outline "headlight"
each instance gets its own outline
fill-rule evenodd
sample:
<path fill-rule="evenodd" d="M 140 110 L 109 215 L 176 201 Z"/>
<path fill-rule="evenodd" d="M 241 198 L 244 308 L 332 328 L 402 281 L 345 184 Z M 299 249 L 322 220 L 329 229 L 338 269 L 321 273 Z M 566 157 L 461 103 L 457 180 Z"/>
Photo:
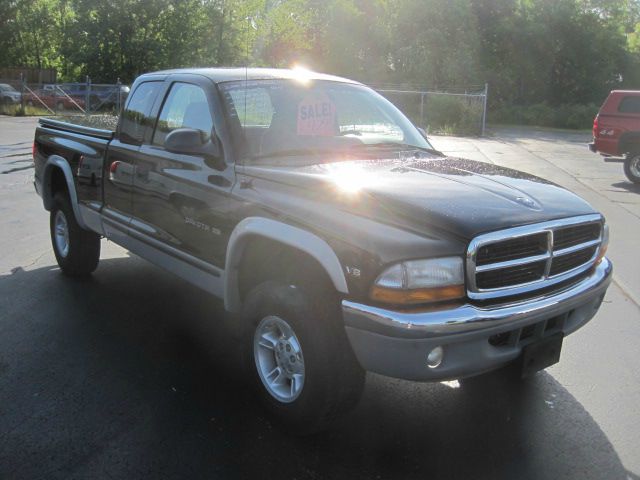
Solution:
<path fill-rule="evenodd" d="M 599 248 L 598 255 L 596 259 L 596 265 L 600 263 L 605 256 L 608 247 L 609 239 L 609 228 L 607 224 L 603 224 L 603 228 L 601 244 Z"/>
<path fill-rule="evenodd" d="M 452 300 L 461 298 L 465 296 L 463 262 L 461 257 L 447 257 L 443 258 L 406 261 L 387 268 L 375 281 L 370 293 L 372 299 L 380 302 L 398 304 L 416 304 Z"/>

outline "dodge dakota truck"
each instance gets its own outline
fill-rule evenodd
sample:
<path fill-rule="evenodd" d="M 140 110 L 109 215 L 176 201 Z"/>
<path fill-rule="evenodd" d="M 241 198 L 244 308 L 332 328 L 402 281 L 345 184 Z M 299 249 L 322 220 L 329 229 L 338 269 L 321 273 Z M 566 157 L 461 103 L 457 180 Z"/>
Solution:
<path fill-rule="evenodd" d="M 268 410 L 284 424 L 299 431 L 316 431 L 357 404 L 367 371 L 414 381 L 463 380 L 515 364 L 524 377 L 558 361 L 564 337 L 587 323 L 597 312 L 612 277 L 612 264 L 605 256 L 609 233 L 604 217 L 581 198 L 546 180 L 504 167 L 442 155 L 394 105 L 365 85 L 342 78 L 300 70 L 214 68 L 173 70 L 144 74 L 135 81 L 115 131 L 42 118 L 34 140 L 35 187 L 50 215 L 51 246 L 63 274 L 86 277 L 98 267 L 102 236 L 220 298 L 234 323 L 252 385 Z"/>

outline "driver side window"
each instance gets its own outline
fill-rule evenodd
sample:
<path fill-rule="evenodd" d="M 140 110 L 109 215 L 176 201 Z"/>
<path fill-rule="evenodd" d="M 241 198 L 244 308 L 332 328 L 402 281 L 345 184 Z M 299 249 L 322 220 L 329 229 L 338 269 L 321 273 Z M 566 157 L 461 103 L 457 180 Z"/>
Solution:
<path fill-rule="evenodd" d="M 177 82 L 173 84 L 160 113 L 152 142 L 152 144 L 163 146 L 167 135 L 172 131 L 179 128 L 189 128 L 201 131 L 206 139 L 212 134 L 213 122 L 205 93 L 202 88 L 195 85 Z"/>

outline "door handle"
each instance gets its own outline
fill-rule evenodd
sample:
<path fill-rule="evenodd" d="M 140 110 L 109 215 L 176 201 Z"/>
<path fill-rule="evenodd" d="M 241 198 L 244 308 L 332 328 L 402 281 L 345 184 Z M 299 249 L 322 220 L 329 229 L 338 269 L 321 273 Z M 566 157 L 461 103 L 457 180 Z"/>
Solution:
<path fill-rule="evenodd" d="M 118 168 L 120 166 L 121 162 L 116 160 L 117 161 L 112 161 L 112 162 L 109 167 L 109 179 L 112 181 L 116 181 L 116 177 Z"/>

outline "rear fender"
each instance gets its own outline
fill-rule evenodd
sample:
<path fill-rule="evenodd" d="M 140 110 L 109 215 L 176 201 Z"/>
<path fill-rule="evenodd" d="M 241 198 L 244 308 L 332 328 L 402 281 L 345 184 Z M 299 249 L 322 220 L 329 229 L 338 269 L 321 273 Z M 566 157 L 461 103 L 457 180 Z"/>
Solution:
<path fill-rule="evenodd" d="M 79 207 L 77 194 L 71 168 L 67 160 L 59 155 L 51 155 L 48 159 L 44 167 L 42 190 L 43 205 L 46 210 L 50 211 L 53 205 L 52 176 L 55 170 L 59 169 L 63 174 L 73 211 L 77 221 L 81 228 L 88 229 L 81 215 Z"/>

